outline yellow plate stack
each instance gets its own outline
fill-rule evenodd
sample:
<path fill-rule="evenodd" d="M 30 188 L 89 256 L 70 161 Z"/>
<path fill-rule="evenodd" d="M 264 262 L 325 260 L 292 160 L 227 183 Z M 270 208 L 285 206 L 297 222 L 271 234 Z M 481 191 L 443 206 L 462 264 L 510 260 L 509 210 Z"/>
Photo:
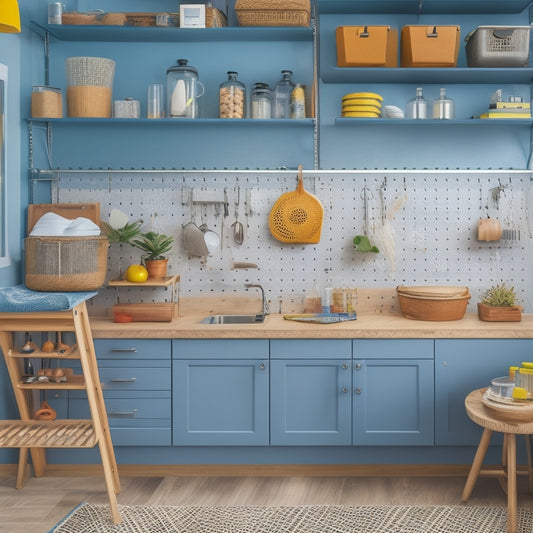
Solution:
<path fill-rule="evenodd" d="M 374 93 L 350 93 L 342 97 L 342 105 L 341 116 L 351 118 L 380 118 L 383 99 L 381 95 Z"/>

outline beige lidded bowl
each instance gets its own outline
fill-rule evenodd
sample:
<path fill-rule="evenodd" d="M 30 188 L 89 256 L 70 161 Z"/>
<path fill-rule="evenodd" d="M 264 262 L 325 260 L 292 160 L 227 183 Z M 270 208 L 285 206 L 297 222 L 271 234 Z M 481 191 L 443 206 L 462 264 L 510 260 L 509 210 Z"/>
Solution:
<path fill-rule="evenodd" d="M 396 288 L 401 311 L 406 318 L 417 320 L 432 321 L 452 321 L 462 319 L 466 311 L 469 299 L 471 297 L 467 287 L 428 286 L 416 287 L 406 287 L 400 286 Z"/>

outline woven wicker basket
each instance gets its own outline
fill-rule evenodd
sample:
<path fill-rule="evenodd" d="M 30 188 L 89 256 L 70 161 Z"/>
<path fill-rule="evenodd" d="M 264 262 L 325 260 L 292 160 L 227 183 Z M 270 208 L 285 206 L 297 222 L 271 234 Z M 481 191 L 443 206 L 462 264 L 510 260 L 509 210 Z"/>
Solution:
<path fill-rule="evenodd" d="M 26 269 L 25 282 L 27 287 L 33 290 L 54 292 L 91 291 L 101 287 L 105 281 L 109 241 L 106 236 L 62 237 L 52 237 L 30 236 L 25 239 L 26 249 Z"/>
<path fill-rule="evenodd" d="M 310 0 L 269 0 L 266 2 L 263 0 L 236 0 L 235 9 L 240 26 L 298 26 L 309 27 L 311 11 Z"/>

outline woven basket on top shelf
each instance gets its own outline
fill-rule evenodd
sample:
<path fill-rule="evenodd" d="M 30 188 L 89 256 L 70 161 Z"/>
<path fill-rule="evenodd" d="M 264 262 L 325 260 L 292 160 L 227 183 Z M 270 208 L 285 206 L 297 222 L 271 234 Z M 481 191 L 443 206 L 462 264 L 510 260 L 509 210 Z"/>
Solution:
<path fill-rule="evenodd" d="M 235 9 L 240 26 L 299 26 L 308 27 L 310 24 L 310 19 L 311 11 L 310 0 L 270 0 L 266 2 L 263 0 L 236 0 Z"/>

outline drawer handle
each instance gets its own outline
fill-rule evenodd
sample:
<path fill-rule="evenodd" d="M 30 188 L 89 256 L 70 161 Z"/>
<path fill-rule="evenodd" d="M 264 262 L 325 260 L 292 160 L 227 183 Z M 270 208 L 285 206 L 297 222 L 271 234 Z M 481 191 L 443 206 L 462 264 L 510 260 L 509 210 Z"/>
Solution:
<path fill-rule="evenodd" d="M 132 411 L 128 412 L 119 412 L 121 411 L 113 412 L 109 412 L 109 416 L 135 416 L 138 411 L 138 409 L 133 409 Z"/>
<path fill-rule="evenodd" d="M 114 382 L 134 382 L 136 381 L 136 377 L 131 377 L 133 378 L 113 378 L 109 381 Z"/>
<path fill-rule="evenodd" d="M 361 370 L 362 366 L 361 363 L 356 363 L 355 367 L 357 371 L 358 370 Z"/>
<path fill-rule="evenodd" d="M 343 387 L 342 390 L 342 392 L 346 394 L 347 392 L 348 394 L 349 390 L 347 387 Z"/>
<path fill-rule="evenodd" d="M 113 348 L 112 347 L 111 352 L 137 352 L 137 349 L 135 348 Z"/>
<path fill-rule="evenodd" d="M 358 395 L 362 393 L 362 389 L 359 387 L 358 386 L 355 390 L 355 393 L 358 394 Z"/>

